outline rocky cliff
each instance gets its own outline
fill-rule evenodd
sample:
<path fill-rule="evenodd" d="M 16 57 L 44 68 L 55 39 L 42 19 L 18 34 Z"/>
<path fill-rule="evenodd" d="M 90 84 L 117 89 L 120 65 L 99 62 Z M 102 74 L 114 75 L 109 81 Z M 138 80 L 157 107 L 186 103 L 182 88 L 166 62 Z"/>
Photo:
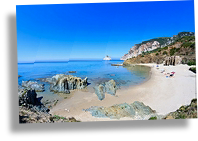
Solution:
<path fill-rule="evenodd" d="M 135 57 L 129 58 L 124 61 L 123 65 L 127 65 L 139 63 L 155 63 L 159 64 L 164 63 L 164 65 L 175 65 L 183 63 L 181 64 L 195 65 L 196 60 L 195 51 L 195 38 L 194 33 L 192 34 L 184 34 L 188 36 L 183 36 L 183 34 L 179 34 L 176 36 L 174 37 L 178 39 L 176 39 L 170 44 L 164 47 L 160 47 L 150 51 L 144 52 L 143 52 Z"/>
<path fill-rule="evenodd" d="M 143 43 L 137 44 L 136 44 L 131 48 L 130 49 L 127 54 L 126 53 L 123 57 L 119 58 L 122 60 L 126 60 L 131 58 L 136 57 L 141 54 L 144 53 L 155 50 L 156 49 L 165 47 L 173 43 L 179 39 L 185 36 L 194 36 L 194 33 L 192 32 L 181 32 L 179 33 L 177 34 L 179 35 L 175 35 L 172 37 L 164 37 L 156 38 L 146 41 L 141 42 Z"/>

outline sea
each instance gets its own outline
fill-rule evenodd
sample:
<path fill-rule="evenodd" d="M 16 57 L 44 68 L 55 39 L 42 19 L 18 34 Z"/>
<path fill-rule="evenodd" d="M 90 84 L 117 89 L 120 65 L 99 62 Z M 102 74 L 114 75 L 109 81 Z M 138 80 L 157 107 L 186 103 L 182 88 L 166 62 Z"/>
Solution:
<path fill-rule="evenodd" d="M 24 63 L 18 63 L 18 73 L 21 77 L 18 78 L 18 85 L 21 85 L 22 81 L 26 81 L 30 80 L 32 81 L 36 81 L 39 83 L 44 83 L 45 85 L 45 92 L 39 92 L 39 95 L 51 96 L 55 97 L 53 93 L 49 91 L 49 84 L 44 82 L 40 82 L 38 78 L 49 78 L 57 74 L 62 74 L 71 75 L 83 78 L 87 77 L 89 85 L 88 86 L 89 91 L 93 92 L 94 91 L 93 87 L 98 84 L 105 82 L 106 82 L 112 79 L 116 81 L 118 88 L 123 89 L 121 88 L 137 85 L 142 83 L 148 80 L 150 73 L 150 69 L 149 67 L 137 65 L 128 67 L 120 66 L 113 66 L 110 64 L 120 64 L 124 62 L 121 60 L 110 60 L 106 61 L 102 60 L 72 60 L 74 61 L 58 62 L 46 62 Z M 69 71 L 74 71 L 77 73 L 69 73 Z"/>

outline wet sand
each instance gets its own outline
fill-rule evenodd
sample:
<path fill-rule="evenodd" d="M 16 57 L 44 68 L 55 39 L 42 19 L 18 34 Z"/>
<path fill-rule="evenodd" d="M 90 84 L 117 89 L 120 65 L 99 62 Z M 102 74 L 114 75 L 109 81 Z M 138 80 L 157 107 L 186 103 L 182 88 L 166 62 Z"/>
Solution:
<path fill-rule="evenodd" d="M 150 79 L 143 83 L 138 85 L 127 88 L 117 90 L 116 96 L 112 96 L 108 94 L 105 95 L 105 99 L 101 101 L 98 98 L 95 93 L 79 91 L 76 91 L 72 97 L 68 99 L 64 99 L 61 101 L 54 107 L 50 111 L 52 115 L 59 115 L 67 117 L 74 117 L 78 120 L 85 121 L 108 121 L 113 119 L 107 118 L 100 118 L 94 117 L 88 112 L 82 111 L 92 106 L 105 106 L 103 107 L 111 106 L 115 104 L 120 104 L 125 102 L 128 103 L 132 103 L 135 101 L 139 101 L 144 103 L 144 104 L 149 106 L 159 114 L 163 114 L 163 115 L 176 110 L 182 105 L 189 104 L 193 98 L 197 97 L 196 92 L 196 76 L 193 72 L 189 71 L 189 66 L 185 65 L 171 66 L 167 66 L 159 65 L 158 70 L 155 64 L 139 64 L 144 65 L 151 67 L 151 75 Z M 164 73 L 169 73 L 173 71 L 176 72 L 173 78 L 166 78 L 166 75 Z M 134 119 L 128 118 L 123 118 L 119 120 L 132 120 Z M 162 68 L 166 72 L 161 73 Z"/>

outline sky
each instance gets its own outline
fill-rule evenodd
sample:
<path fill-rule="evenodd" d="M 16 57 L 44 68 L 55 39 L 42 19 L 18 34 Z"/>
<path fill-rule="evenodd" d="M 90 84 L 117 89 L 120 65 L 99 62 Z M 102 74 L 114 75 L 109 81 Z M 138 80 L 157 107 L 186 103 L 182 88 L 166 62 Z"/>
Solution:
<path fill-rule="evenodd" d="M 129 49 L 136 44 L 149 39 L 160 37 L 171 37 L 179 32 L 186 31 L 195 32 L 194 17 L 194 0 L 189 0 L 187 1 L 170 1 L 148 2 L 136 2 L 114 3 L 101 3 L 79 4 L 65 4 L 43 5 L 16 5 L 17 31 L 17 40 L 18 62 L 53 61 L 83 60 L 94 59 L 101 59 L 108 55 L 114 59 L 118 59 L 128 52 Z"/>

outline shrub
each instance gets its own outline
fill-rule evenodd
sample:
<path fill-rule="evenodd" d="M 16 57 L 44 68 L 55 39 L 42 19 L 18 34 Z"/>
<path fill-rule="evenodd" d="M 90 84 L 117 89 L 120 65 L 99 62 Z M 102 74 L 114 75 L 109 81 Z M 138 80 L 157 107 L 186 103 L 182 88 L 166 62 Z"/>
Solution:
<path fill-rule="evenodd" d="M 165 52 L 164 50 L 163 55 L 167 55 L 168 54 L 166 50 Z"/>
<path fill-rule="evenodd" d="M 154 55 L 158 56 L 160 54 L 157 53 Z"/>
<path fill-rule="evenodd" d="M 175 119 L 186 119 L 187 117 L 188 116 L 184 113 L 179 113 Z"/>
<path fill-rule="evenodd" d="M 173 49 L 170 49 L 170 56 L 173 56 L 176 51 L 175 52 L 175 48 L 171 48 Z"/>
<path fill-rule="evenodd" d="M 191 60 L 187 63 L 190 67 L 192 65 L 196 65 L 196 61 L 192 60 Z"/>
<path fill-rule="evenodd" d="M 189 46 L 194 49 L 195 47 L 195 43 L 193 43 Z"/>
<path fill-rule="evenodd" d="M 167 46 L 162 49 L 166 50 L 168 49 L 168 46 Z"/>
<path fill-rule="evenodd" d="M 155 115 L 154 117 L 150 117 L 149 120 L 157 120 L 157 117 Z"/>
<path fill-rule="evenodd" d="M 188 42 L 184 42 L 182 45 L 182 47 L 187 48 L 188 47 L 192 47 L 190 46 L 194 43 Z"/>
<path fill-rule="evenodd" d="M 191 67 L 189 70 L 195 73 L 196 73 L 196 67 Z"/>

